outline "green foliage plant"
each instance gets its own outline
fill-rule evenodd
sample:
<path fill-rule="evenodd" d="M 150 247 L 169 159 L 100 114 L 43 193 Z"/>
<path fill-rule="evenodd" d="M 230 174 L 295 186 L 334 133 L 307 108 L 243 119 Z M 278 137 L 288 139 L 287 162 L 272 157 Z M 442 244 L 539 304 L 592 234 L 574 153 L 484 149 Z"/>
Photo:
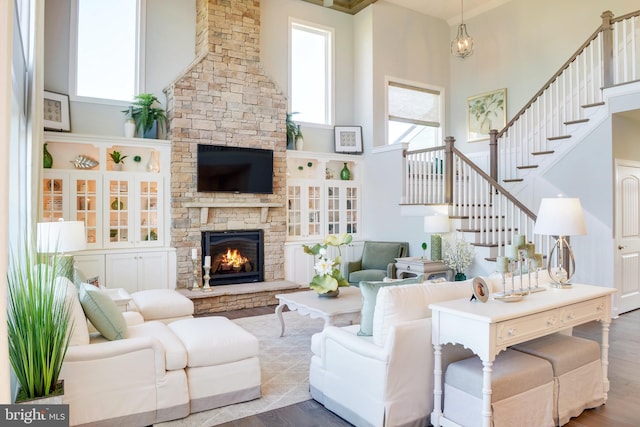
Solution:
<path fill-rule="evenodd" d="M 109 155 L 114 163 L 117 164 L 124 163 L 124 159 L 128 157 L 129 156 L 125 155 L 123 156 L 119 151 L 115 150 L 113 152 L 109 153 Z"/>
<path fill-rule="evenodd" d="M 135 96 L 135 100 L 130 108 L 122 111 L 128 119 L 129 116 L 133 118 L 136 124 L 136 128 L 141 135 L 148 131 L 153 127 L 153 122 L 157 120 L 158 129 L 166 129 L 166 123 L 167 121 L 165 111 L 160 107 L 160 102 L 155 95 L 148 93 L 142 93 Z"/>
<path fill-rule="evenodd" d="M 287 144 L 287 148 L 291 149 L 295 148 L 293 146 L 297 137 L 302 135 L 300 128 L 300 126 L 295 123 L 292 118 L 294 114 L 298 114 L 298 112 L 290 112 L 292 113 L 286 112 L 286 124 Z"/>
<path fill-rule="evenodd" d="M 12 251 L 9 262 L 7 277 L 9 299 L 8 304 L 8 338 L 10 363 L 16 375 L 20 388 L 17 401 L 49 396 L 54 393 L 61 369 L 69 344 L 71 324 L 70 307 L 65 300 L 67 287 L 55 286 L 58 268 L 58 255 L 48 255 L 47 263 L 38 264 L 38 257 L 35 252 L 33 243 L 27 243 L 18 251 Z"/>

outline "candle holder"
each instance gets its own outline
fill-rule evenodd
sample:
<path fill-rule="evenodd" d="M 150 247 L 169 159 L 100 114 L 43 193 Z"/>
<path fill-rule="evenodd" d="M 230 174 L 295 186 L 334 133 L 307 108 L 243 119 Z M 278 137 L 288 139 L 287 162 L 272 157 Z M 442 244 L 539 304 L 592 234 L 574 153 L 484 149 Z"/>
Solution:
<path fill-rule="evenodd" d="M 192 259 L 192 263 L 193 269 L 192 273 L 193 279 L 191 291 L 195 291 L 199 290 L 198 275 L 199 265 L 197 261 L 197 259 Z"/>
<path fill-rule="evenodd" d="M 203 277 L 204 281 L 204 285 L 203 286 L 202 291 L 206 292 L 208 291 L 212 291 L 212 287 L 211 289 L 209 282 L 210 278 L 210 272 L 211 268 L 212 267 L 204 265 L 206 266 L 203 266 L 204 270 L 205 273 Z"/>

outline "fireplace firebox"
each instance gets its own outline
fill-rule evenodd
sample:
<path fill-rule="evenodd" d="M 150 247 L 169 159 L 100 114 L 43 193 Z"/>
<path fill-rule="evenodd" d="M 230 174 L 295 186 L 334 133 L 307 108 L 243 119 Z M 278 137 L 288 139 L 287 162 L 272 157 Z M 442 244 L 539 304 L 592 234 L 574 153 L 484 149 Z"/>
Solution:
<path fill-rule="evenodd" d="M 231 230 L 229 231 L 207 231 L 202 233 L 202 250 L 203 256 L 211 256 L 210 286 L 226 284 L 233 284 L 255 282 L 262 282 L 264 278 L 264 249 L 263 230 Z"/>

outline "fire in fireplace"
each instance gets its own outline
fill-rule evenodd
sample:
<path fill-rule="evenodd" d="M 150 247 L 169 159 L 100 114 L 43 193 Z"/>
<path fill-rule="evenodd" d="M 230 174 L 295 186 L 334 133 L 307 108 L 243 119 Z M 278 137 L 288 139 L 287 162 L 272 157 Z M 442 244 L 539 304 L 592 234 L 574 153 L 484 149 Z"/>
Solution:
<path fill-rule="evenodd" d="M 263 248 L 263 230 L 232 230 L 230 231 L 208 231 L 202 233 L 202 251 L 205 256 L 211 256 L 210 285 L 232 284 L 264 281 Z"/>

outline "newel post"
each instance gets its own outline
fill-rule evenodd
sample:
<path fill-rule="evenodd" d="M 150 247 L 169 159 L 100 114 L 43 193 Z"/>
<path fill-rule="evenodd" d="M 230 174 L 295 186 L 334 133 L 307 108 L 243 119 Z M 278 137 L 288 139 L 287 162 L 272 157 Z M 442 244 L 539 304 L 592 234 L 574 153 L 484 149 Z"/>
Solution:
<path fill-rule="evenodd" d="M 603 88 L 607 88 L 613 86 L 614 80 L 613 49 L 613 30 L 611 22 L 614 15 L 611 11 L 606 11 L 601 14 L 602 22 L 602 47 L 603 79 Z"/>
<path fill-rule="evenodd" d="M 453 186 L 454 172 L 453 149 L 456 138 L 449 136 L 445 138 L 445 166 L 444 170 L 445 174 L 445 201 L 447 204 L 451 204 L 453 199 Z"/>
<path fill-rule="evenodd" d="M 490 175 L 497 183 L 498 179 L 498 132 L 495 128 L 489 131 L 490 140 L 489 144 L 490 152 L 489 164 L 490 166 Z"/>

